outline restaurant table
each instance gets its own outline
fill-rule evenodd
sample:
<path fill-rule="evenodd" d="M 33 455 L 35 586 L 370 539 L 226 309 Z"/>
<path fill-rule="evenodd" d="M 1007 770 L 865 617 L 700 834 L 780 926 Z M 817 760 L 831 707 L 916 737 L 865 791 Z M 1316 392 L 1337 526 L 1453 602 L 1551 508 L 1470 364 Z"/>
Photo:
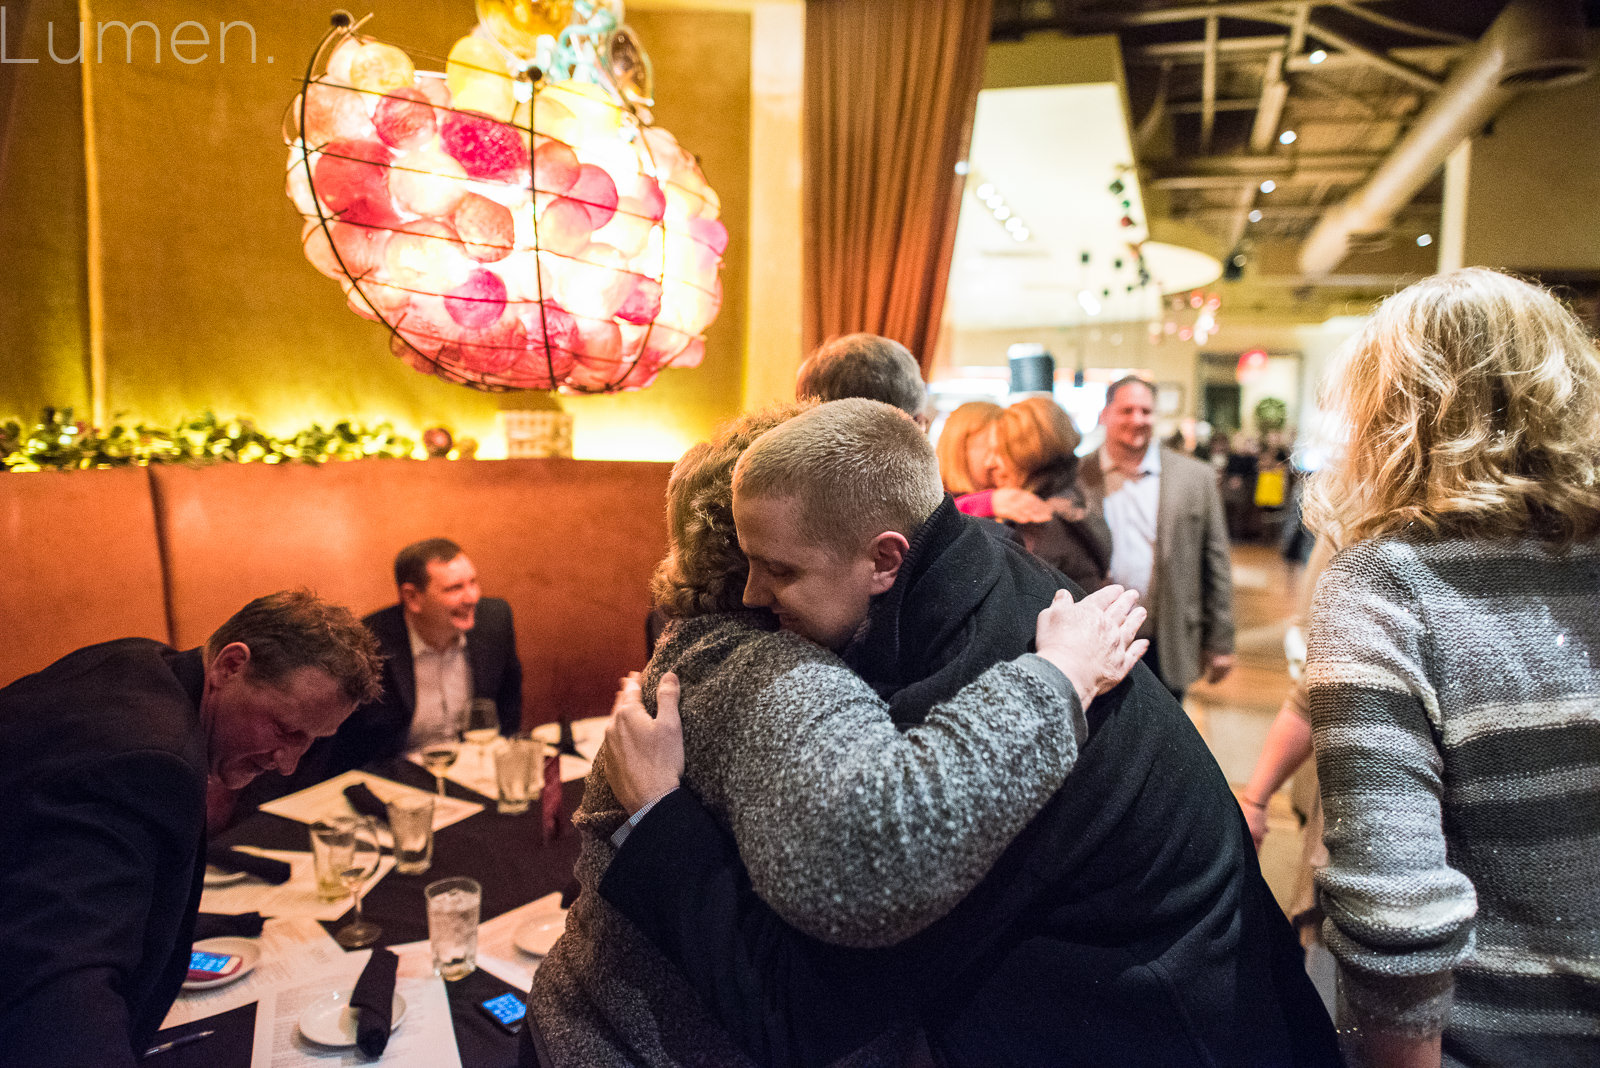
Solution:
<path fill-rule="evenodd" d="M 446 782 L 447 795 L 483 804 L 485 810 L 435 832 L 433 861 L 427 873 L 405 876 L 391 870 L 362 896 L 364 916 L 383 928 L 376 945 L 389 946 L 428 939 L 423 888 L 432 881 L 453 876 L 470 876 L 482 885 L 481 923 L 548 894 L 575 888 L 573 869 L 579 850 L 579 836 L 570 819 L 582 796 L 582 779 L 565 782 L 557 838 L 543 842 L 541 808 L 536 801 L 524 815 L 501 815 L 495 811 L 495 801 L 453 782 Z M 477 1004 L 514 988 L 480 968 L 463 979 L 445 984 L 462 1068 L 510 1068 L 516 1064 L 519 1039 L 499 1029 L 476 1009 Z M 152 1045 L 197 1031 L 214 1031 L 207 1039 L 146 1058 L 142 1063 L 157 1068 L 250 1068 L 256 1002 L 160 1031 Z M 212 840 L 214 844 L 306 851 L 309 847 L 307 824 L 257 811 Z M 411 786 L 433 790 L 433 776 L 403 757 L 369 766 L 371 773 Z M 346 918 L 322 924 L 332 934 Z"/>

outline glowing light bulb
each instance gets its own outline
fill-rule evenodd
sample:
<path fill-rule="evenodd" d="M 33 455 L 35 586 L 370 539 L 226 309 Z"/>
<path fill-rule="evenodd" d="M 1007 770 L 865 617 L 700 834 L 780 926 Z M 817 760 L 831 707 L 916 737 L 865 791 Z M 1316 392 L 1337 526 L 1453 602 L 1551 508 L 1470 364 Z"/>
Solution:
<path fill-rule="evenodd" d="M 1325 50 L 1317 49 L 1310 53 L 1307 60 L 1313 65 L 1320 64 L 1328 58 L 1328 54 Z"/>
<path fill-rule="evenodd" d="M 1297 139 L 1297 134 L 1293 129 L 1283 131 L 1278 138 L 1280 144 L 1287 145 L 1293 144 Z"/>
<path fill-rule="evenodd" d="M 1274 180 L 1270 179 L 1266 179 L 1260 183 L 1259 190 L 1264 194 L 1273 192 L 1276 188 L 1276 184 Z"/>

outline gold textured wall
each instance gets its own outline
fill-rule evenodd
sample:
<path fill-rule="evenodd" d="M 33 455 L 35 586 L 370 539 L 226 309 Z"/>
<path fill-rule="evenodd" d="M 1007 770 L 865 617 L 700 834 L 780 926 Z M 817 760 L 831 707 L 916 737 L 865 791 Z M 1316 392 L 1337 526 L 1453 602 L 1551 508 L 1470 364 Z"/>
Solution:
<path fill-rule="evenodd" d="M 720 196 L 730 237 L 721 316 L 708 333 L 706 361 L 695 371 L 666 371 L 650 390 L 620 397 L 552 398 L 544 394 L 485 395 L 419 375 L 388 355 L 386 332 L 348 312 L 338 287 L 315 272 L 300 254 L 298 218 L 283 192 L 282 115 L 334 6 L 239 0 L 224 6 L 179 0 L 102 0 L 91 4 L 88 50 L 102 235 L 108 411 L 162 423 L 203 409 L 252 416 L 267 430 L 283 432 L 315 420 L 391 420 L 406 434 L 440 422 L 483 442 L 493 456 L 498 409 L 559 406 L 573 413 L 578 456 L 669 459 L 740 407 L 745 359 L 750 87 L 750 15 L 738 11 L 648 10 L 629 15 L 655 64 L 658 120 L 695 153 Z M 10 57 L 40 57 L 38 65 L 18 66 L 14 129 L 0 178 L 0 395 L 0 415 L 32 416 L 43 404 L 86 406 L 85 189 L 80 65 L 55 63 L 44 52 L 45 28 L 54 24 L 57 54 L 68 56 L 77 44 L 76 8 L 67 3 L 33 0 L 24 37 L 11 17 Z M 367 30 L 419 53 L 442 54 L 475 23 L 471 0 L 382 0 Z M 187 20 L 204 26 L 210 44 L 189 46 L 181 63 L 170 46 L 172 31 Z M 120 23 L 152 22 L 162 38 L 145 26 L 134 30 L 130 63 Z M 94 23 L 104 28 L 104 54 L 96 54 Z M 220 15 L 234 25 L 220 49 Z"/>

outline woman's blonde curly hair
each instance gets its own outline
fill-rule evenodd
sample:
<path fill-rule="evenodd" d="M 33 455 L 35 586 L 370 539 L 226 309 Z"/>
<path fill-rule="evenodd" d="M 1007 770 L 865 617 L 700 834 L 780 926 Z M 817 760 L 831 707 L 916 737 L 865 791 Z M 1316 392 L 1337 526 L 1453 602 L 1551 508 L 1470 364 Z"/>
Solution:
<path fill-rule="evenodd" d="M 762 434 L 815 405 L 777 405 L 741 416 L 720 427 L 714 438 L 691 447 L 675 465 L 667 490 L 669 552 L 652 577 L 651 590 L 656 606 L 670 617 L 680 618 L 740 609 L 749 565 L 737 542 L 732 509 L 732 488 L 735 465 L 746 449 Z"/>
<path fill-rule="evenodd" d="M 1342 455 L 1308 483 L 1307 525 L 1341 545 L 1402 532 L 1412 536 L 1496 539 L 1528 536 L 1561 546 L 1588 540 L 1600 532 L 1600 355 L 1583 324 L 1546 290 L 1493 270 L 1470 268 L 1428 278 L 1387 299 L 1348 347 L 1324 388 L 1323 407 L 1348 434 Z"/>

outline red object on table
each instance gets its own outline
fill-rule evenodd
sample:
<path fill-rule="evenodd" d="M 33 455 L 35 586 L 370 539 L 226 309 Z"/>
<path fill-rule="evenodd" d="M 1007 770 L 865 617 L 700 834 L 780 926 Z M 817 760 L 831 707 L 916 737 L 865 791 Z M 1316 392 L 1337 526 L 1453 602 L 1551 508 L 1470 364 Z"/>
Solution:
<path fill-rule="evenodd" d="M 544 762 L 543 786 L 541 795 L 542 837 L 543 842 L 549 842 L 560 836 L 562 824 L 560 817 L 562 804 L 561 758 L 558 752 L 546 756 Z"/>

